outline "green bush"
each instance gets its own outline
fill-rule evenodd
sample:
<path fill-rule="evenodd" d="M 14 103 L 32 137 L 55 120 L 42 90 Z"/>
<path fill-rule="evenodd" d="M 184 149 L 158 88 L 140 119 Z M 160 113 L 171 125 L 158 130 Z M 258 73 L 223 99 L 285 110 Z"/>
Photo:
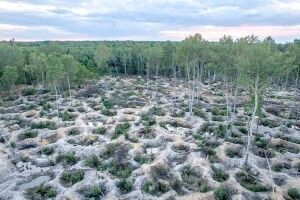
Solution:
<path fill-rule="evenodd" d="M 165 193 L 169 191 L 170 190 L 170 186 L 165 182 L 159 181 L 151 182 L 153 181 L 147 181 L 143 184 L 142 189 L 145 193 L 147 193 L 153 195 L 160 196 L 160 195 Z"/>
<path fill-rule="evenodd" d="M 213 173 L 213 174 L 212 178 L 217 181 L 219 182 L 223 182 L 229 179 L 229 174 L 224 171 L 221 169 L 214 167 L 212 167 Z"/>
<path fill-rule="evenodd" d="M 231 191 L 227 188 L 229 187 L 223 186 L 221 186 L 214 191 L 214 196 L 216 200 L 229 200 L 233 199 L 230 197 L 232 196 Z"/>
<path fill-rule="evenodd" d="M 38 133 L 37 131 L 27 131 L 25 132 L 24 132 L 18 135 L 18 139 L 20 140 L 24 140 L 29 138 L 33 138 L 37 137 Z"/>
<path fill-rule="evenodd" d="M 67 187 L 69 187 L 80 181 L 84 179 L 84 172 L 82 171 L 73 171 L 67 172 L 69 171 L 65 171 L 61 174 L 60 179 L 61 183 Z"/>
<path fill-rule="evenodd" d="M 239 172 L 236 174 L 236 178 L 240 185 L 249 190 L 253 192 L 266 192 L 270 190 L 271 188 L 268 186 L 264 185 L 254 177 L 253 176 L 253 175 L 245 173 L 246 172 Z"/>
<path fill-rule="evenodd" d="M 266 138 L 258 137 L 256 135 L 255 139 L 255 143 L 257 147 L 262 148 L 266 148 L 269 142 Z"/>
<path fill-rule="evenodd" d="M 101 110 L 101 114 L 102 114 L 106 116 L 113 116 L 117 115 L 117 112 L 115 110 L 103 109 Z"/>
<path fill-rule="evenodd" d="M 117 184 L 117 186 L 123 194 L 127 193 L 131 191 L 132 191 L 133 187 L 133 182 L 127 179 L 121 179 Z"/>
<path fill-rule="evenodd" d="M 116 138 L 123 134 L 126 134 L 128 131 L 130 127 L 130 125 L 127 121 L 126 123 L 118 124 L 115 129 L 114 136 L 114 138 Z"/>
<path fill-rule="evenodd" d="M 64 111 L 64 112 L 59 114 L 60 118 L 62 118 L 62 121 L 74 121 L 76 119 L 77 115 L 69 112 L 68 111 Z"/>
<path fill-rule="evenodd" d="M 284 167 L 282 163 L 276 163 L 272 165 L 272 170 L 276 172 L 280 172 Z"/>
<path fill-rule="evenodd" d="M 67 165 L 73 165 L 77 163 L 78 159 L 75 155 L 75 153 L 73 152 L 67 152 L 69 153 L 58 155 L 56 158 L 56 163 L 58 163 L 62 162 Z"/>
<path fill-rule="evenodd" d="M 231 158 L 242 158 L 243 156 L 243 152 L 241 147 L 236 148 L 228 147 L 230 148 L 226 148 L 225 152 L 226 156 L 230 157 Z"/>
<path fill-rule="evenodd" d="M 104 98 L 102 102 L 103 106 L 107 109 L 109 109 L 113 108 L 114 104 L 111 100 L 105 99 Z"/>
<path fill-rule="evenodd" d="M 146 154 L 139 154 L 135 156 L 134 159 L 134 160 L 140 164 L 146 164 L 151 163 L 154 159 L 154 157 L 150 155 Z"/>
<path fill-rule="evenodd" d="M 106 194 L 106 189 L 104 185 L 94 185 L 88 188 L 84 191 L 80 192 L 87 198 L 96 199 L 102 199 L 100 198 Z"/>
<path fill-rule="evenodd" d="M 94 132 L 97 134 L 104 135 L 106 131 L 107 130 L 103 127 L 98 127 Z"/>
<path fill-rule="evenodd" d="M 72 129 L 68 130 L 67 135 L 79 135 L 80 134 L 80 130 L 77 128 L 70 128 Z"/>
<path fill-rule="evenodd" d="M 56 124 L 54 122 L 50 121 L 41 121 L 39 122 L 32 122 L 31 125 L 31 129 L 46 129 L 46 128 L 50 129 L 54 130 L 52 129 L 56 129 Z"/>
<path fill-rule="evenodd" d="M 52 198 L 55 198 L 57 194 L 56 190 L 52 187 L 48 185 L 42 184 L 39 186 L 35 187 L 28 190 L 27 189 L 26 195 L 28 199 L 35 200 L 40 200 Z"/>
<path fill-rule="evenodd" d="M 141 117 L 141 121 L 142 120 L 144 125 L 147 126 L 151 126 L 155 124 L 156 122 L 155 116 L 152 116 L 154 115 L 150 112 L 146 112 L 148 113 L 142 113 Z"/>
<path fill-rule="evenodd" d="M 102 166 L 102 162 L 100 158 L 98 156 L 94 155 L 91 156 L 86 158 L 85 161 L 85 165 L 92 168 L 96 168 L 97 170 L 101 170 Z"/>
<path fill-rule="evenodd" d="M 52 155 L 54 152 L 55 151 L 53 147 L 44 147 L 41 151 L 42 154 L 48 155 Z"/>
<path fill-rule="evenodd" d="M 299 200 L 300 198 L 300 190 L 296 188 L 290 188 L 289 187 L 288 192 L 289 197 L 293 199 L 294 200 Z"/>
<path fill-rule="evenodd" d="M 34 95 L 36 93 L 36 89 L 34 88 L 27 88 L 23 89 L 21 93 L 22 93 L 23 97 L 24 96 Z"/>

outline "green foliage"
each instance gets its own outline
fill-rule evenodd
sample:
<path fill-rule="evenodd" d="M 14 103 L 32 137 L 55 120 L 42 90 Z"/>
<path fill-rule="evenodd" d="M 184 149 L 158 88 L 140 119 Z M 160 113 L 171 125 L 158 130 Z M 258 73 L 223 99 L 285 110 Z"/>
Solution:
<path fill-rule="evenodd" d="M 39 186 L 35 187 L 28 190 L 27 190 L 26 194 L 27 198 L 33 200 L 37 200 L 46 199 L 55 198 L 57 194 L 57 191 L 52 187 L 48 185 L 42 184 Z"/>
<path fill-rule="evenodd" d="M 289 188 L 287 192 L 290 198 L 294 200 L 299 200 L 300 198 L 300 189 L 296 188 Z"/>
<path fill-rule="evenodd" d="M 130 124 L 128 122 L 124 122 L 126 123 L 118 124 L 116 127 L 114 133 L 114 138 L 120 137 L 119 136 L 127 133 L 130 127 Z"/>
<path fill-rule="evenodd" d="M 102 185 L 94 185 L 92 186 L 88 188 L 87 187 L 87 191 L 82 191 L 82 193 L 83 193 L 85 197 L 95 199 L 101 199 L 101 197 L 105 195 L 106 191 L 106 188 Z"/>
<path fill-rule="evenodd" d="M 236 178 L 237 180 L 241 185 L 242 186 L 247 189 L 254 192 L 265 192 L 270 190 L 271 188 L 268 186 L 264 185 L 257 179 L 252 175 L 244 172 L 239 172 L 236 174 Z"/>
<path fill-rule="evenodd" d="M 229 179 L 229 174 L 224 171 L 221 169 L 214 167 L 212 167 L 213 173 L 213 174 L 212 178 L 217 181 L 219 182 L 223 182 Z"/>
<path fill-rule="evenodd" d="M 133 182 L 127 179 L 122 179 L 117 183 L 117 187 L 119 188 L 122 193 L 124 193 L 124 194 L 129 192 L 132 191 L 133 187 Z"/>
<path fill-rule="evenodd" d="M 147 164 L 151 163 L 154 159 L 155 158 L 151 155 L 145 154 L 139 154 L 135 156 L 134 159 L 134 160 L 140 164 Z"/>
<path fill-rule="evenodd" d="M 64 111 L 64 112 L 59 114 L 60 116 L 61 119 L 62 117 L 62 121 L 74 121 L 76 119 L 77 115 L 69 112 L 68 111 Z"/>
<path fill-rule="evenodd" d="M 1 82 L 3 84 L 1 84 L 3 88 L 3 89 L 7 90 L 11 90 L 15 85 L 19 76 L 18 72 L 16 67 L 12 66 L 6 66 L 3 71 L 3 74 Z"/>
<path fill-rule="evenodd" d="M 25 96 L 34 95 L 36 93 L 36 89 L 31 87 L 32 88 L 26 88 L 22 90 L 22 95 Z"/>
<path fill-rule="evenodd" d="M 104 135 L 106 132 L 106 128 L 102 127 L 98 127 L 95 131 L 96 134 Z"/>
<path fill-rule="evenodd" d="M 79 135 L 80 134 L 80 130 L 77 128 L 71 128 L 71 129 L 67 131 L 67 135 L 73 135 L 71 136 L 75 135 Z"/>
<path fill-rule="evenodd" d="M 102 164 L 103 164 L 101 160 L 98 156 L 94 155 L 91 156 L 86 158 L 85 161 L 85 165 L 92 168 L 96 168 L 97 170 L 101 170 L 102 168 Z"/>
<path fill-rule="evenodd" d="M 54 122 L 50 121 L 41 121 L 39 122 L 32 122 L 31 125 L 31 129 L 46 129 L 46 128 L 50 129 L 54 130 L 52 129 L 56 129 L 56 124 Z"/>
<path fill-rule="evenodd" d="M 19 140 L 24 140 L 29 138 L 33 138 L 37 137 L 38 133 L 37 131 L 26 131 L 24 132 L 19 134 L 18 137 Z"/>
<path fill-rule="evenodd" d="M 227 188 L 229 187 L 223 186 L 221 186 L 214 191 L 214 196 L 216 200 L 229 200 L 233 199 L 230 197 L 232 196 L 231 191 Z"/>
<path fill-rule="evenodd" d="M 225 152 L 226 156 L 230 157 L 231 158 L 242 158 L 243 156 L 242 152 L 243 154 L 242 148 L 238 147 L 238 148 L 229 147 L 225 149 Z"/>
<path fill-rule="evenodd" d="M 80 171 L 66 171 L 62 172 L 61 177 L 60 175 L 60 179 L 61 183 L 67 187 L 69 187 L 80 181 L 84 179 L 84 172 L 79 170 Z"/>
<path fill-rule="evenodd" d="M 62 162 L 64 162 L 64 164 L 71 165 L 73 165 L 77 163 L 78 159 L 75 155 L 75 153 L 73 152 L 67 152 L 69 153 L 59 155 L 56 157 L 56 161 L 57 163 Z"/>
<path fill-rule="evenodd" d="M 44 147 L 41 151 L 41 153 L 45 154 L 46 155 L 52 155 L 54 152 L 55 151 L 53 147 L 46 146 L 48 147 Z"/>

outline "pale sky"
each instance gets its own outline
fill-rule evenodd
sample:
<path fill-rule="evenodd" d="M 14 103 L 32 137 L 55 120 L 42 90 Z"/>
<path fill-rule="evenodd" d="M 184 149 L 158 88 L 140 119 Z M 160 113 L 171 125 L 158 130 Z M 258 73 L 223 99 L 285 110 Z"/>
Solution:
<path fill-rule="evenodd" d="M 181 40 L 190 34 L 199 33 L 206 39 L 212 41 L 217 40 L 224 35 L 230 35 L 235 38 L 253 34 L 263 38 L 269 35 L 273 37 L 277 42 L 287 42 L 300 37 L 300 0 L 25 0 L 21 1 L 15 0 L 0 0 L 0 40 L 7 40 L 14 38 L 18 41 L 53 40 Z"/>

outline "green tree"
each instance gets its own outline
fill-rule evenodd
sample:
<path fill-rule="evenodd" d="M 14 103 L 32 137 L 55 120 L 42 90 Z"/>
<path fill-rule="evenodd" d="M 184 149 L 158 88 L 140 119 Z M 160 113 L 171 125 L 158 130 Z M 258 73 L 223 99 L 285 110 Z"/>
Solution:
<path fill-rule="evenodd" d="M 13 66 L 6 66 L 3 71 L 3 73 L 2 80 L 1 80 L 3 88 L 6 90 L 13 91 L 14 93 L 15 89 L 15 85 L 17 81 L 18 77 L 18 75 L 17 68 Z"/>
<path fill-rule="evenodd" d="M 108 72 L 108 62 L 111 56 L 111 52 L 109 48 L 104 44 L 100 44 L 95 51 L 94 55 L 94 59 L 97 65 L 98 66 L 97 71 L 100 75 L 102 75 Z"/>

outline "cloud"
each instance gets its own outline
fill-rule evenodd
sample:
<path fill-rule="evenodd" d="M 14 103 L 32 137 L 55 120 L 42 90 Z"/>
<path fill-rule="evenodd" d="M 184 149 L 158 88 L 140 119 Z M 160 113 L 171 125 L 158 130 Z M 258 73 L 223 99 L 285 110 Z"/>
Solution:
<path fill-rule="evenodd" d="M 205 0 L 201 1 L 197 0 L 103 0 L 32 0 L 15 1 L 4 0 L 0 2 L 0 23 L 5 24 L 6 30 L 9 25 L 19 27 L 15 30 L 7 30 L 0 33 L 0 39 L 8 39 L 14 37 L 18 40 L 25 38 L 34 40 L 51 39 L 98 39 L 120 39 L 153 40 L 180 39 L 185 35 L 196 31 L 200 31 L 204 34 L 210 33 L 207 38 L 214 38 L 221 34 L 227 34 L 228 33 L 237 37 L 242 36 L 246 33 L 253 33 L 262 36 L 268 34 L 281 41 L 290 41 L 299 36 L 298 27 L 300 24 L 300 0 L 254 0 L 250 1 L 238 0 Z M 37 28 L 33 33 L 32 28 Z"/>

